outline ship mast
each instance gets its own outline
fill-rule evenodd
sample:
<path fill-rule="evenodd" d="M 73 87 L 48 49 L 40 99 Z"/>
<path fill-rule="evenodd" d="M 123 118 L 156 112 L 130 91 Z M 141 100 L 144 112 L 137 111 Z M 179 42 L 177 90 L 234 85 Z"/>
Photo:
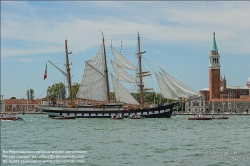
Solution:
<path fill-rule="evenodd" d="M 142 67 L 141 58 L 143 53 L 146 53 L 146 51 L 142 52 L 140 50 L 140 40 L 139 31 L 138 33 L 138 50 L 137 54 L 139 61 L 139 73 L 137 73 L 139 78 L 139 85 L 138 83 L 140 94 L 140 106 L 142 107 L 144 103 L 143 96 L 143 91 L 144 85 L 142 79 Z"/>
<path fill-rule="evenodd" d="M 103 36 L 102 40 L 103 44 L 104 57 L 104 61 L 105 65 L 104 72 L 106 77 L 106 81 L 107 95 L 106 93 L 108 101 L 109 103 L 110 98 L 110 91 L 109 86 L 108 71 L 106 57 L 105 43 L 104 38 L 103 32 L 102 31 L 102 36 Z"/>
<path fill-rule="evenodd" d="M 141 108 L 143 107 L 144 103 L 143 94 L 143 90 L 153 90 L 153 88 L 144 88 L 144 86 L 142 78 L 146 76 L 151 76 L 150 71 L 142 71 L 142 54 L 146 53 L 146 51 L 141 52 L 140 49 L 140 40 L 139 31 L 138 34 L 138 50 L 137 54 L 139 61 L 139 73 L 137 73 L 137 77 L 139 77 L 139 85 L 138 83 L 140 94 L 140 104 Z"/>
<path fill-rule="evenodd" d="M 67 42 L 67 38 L 65 41 L 65 45 L 66 59 L 66 64 L 65 64 L 67 72 L 67 78 L 68 84 L 69 88 L 68 86 L 69 93 L 70 103 L 71 107 L 73 104 L 73 98 L 72 94 L 71 79 L 70 69 L 69 64 L 70 66 L 69 61 L 68 54 L 72 54 L 72 52 L 68 52 Z"/>

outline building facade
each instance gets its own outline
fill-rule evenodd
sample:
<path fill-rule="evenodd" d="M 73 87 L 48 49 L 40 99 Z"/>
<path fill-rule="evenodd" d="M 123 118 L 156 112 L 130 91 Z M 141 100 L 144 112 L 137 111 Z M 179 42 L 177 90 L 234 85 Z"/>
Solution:
<path fill-rule="evenodd" d="M 5 110 L 5 102 L 3 96 L 4 95 L 0 95 L 0 112 L 4 112 Z"/>
<path fill-rule="evenodd" d="M 18 99 L 6 99 L 4 100 L 5 104 L 4 111 L 7 112 L 35 112 L 40 111 L 38 107 L 38 106 L 41 102 L 41 100 L 40 99 L 34 100 Z"/>
<path fill-rule="evenodd" d="M 195 113 L 199 112 L 208 113 L 219 113 L 223 112 L 234 113 L 249 113 L 250 105 L 250 77 L 247 79 L 246 86 L 227 86 L 227 82 L 226 77 L 222 78 L 220 75 L 220 55 L 219 55 L 215 37 L 215 32 L 213 38 L 213 42 L 209 57 L 209 87 L 203 89 L 199 91 L 199 96 L 193 97 L 189 99 L 185 102 L 185 112 Z"/>

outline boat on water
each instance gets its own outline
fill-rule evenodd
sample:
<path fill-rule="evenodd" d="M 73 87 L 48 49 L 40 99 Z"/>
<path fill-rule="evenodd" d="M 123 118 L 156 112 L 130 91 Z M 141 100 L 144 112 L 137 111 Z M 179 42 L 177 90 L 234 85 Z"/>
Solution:
<path fill-rule="evenodd" d="M 179 81 L 165 71 L 161 69 L 158 74 L 155 74 L 160 88 L 162 97 L 168 99 L 172 99 L 173 102 L 166 104 L 163 103 L 152 106 L 145 106 L 144 95 L 145 91 L 153 89 L 144 87 L 143 78 L 151 75 L 150 71 L 143 71 L 142 66 L 142 54 L 147 53 L 140 50 L 140 36 L 138 32 L 138 49 L 136 54 L 138 59 L 138 67 L 136 67 L 131 63 L 114 48 L 110 44 L 110 48 L 114 57 L 114 61 L 110 60 L 114 71 L 114 75 L 108 71 L 104 36 L 102 32 L 102 43 L 97 53 L 89 60 L 85 61 L 85 66 L 81 84 L 76 95 L 76 98 L 88 101 L 95 101 L 95 103 L 90 105 L 86 102 L 80 104 L 75 102 L 73 99 L 71 84 L 71 77 L 68 53 L 69 55 L 67 44 L 67 40 L 65 40 L 66 64 L 65 64 L 67 73 L 59 69 L 61 73 L 67 77 L 69 94 L 69 98 L 70 100 L 68 106 L 53 106 L 48 104 L 48 101 L 43 101 L 43 104 L 38 107 L 50 117 L 67 116 L 73 116 L 77 118 L 109 118 L 120 114 L 124 117 L 128 117 L 132 115 L 141 115 L 146 118 L 170 118 L 175 107 L 179 105 L 180 99 L 186 98 L 193 95 L 197 95 L 197 93 L 190 88 Z M 139 99 L 135 99 L 121 83 L 120 81 L 132 83 L 136 84 L 138 88 Z M 114 89 L 115 99 L 111 99 L 110 81 L 108 77 L 111 77 Z M 136 80 L 124 70 L 132 70 L 136 72 Z M 49 61 L 49 62 L 58 69 L 54 64 Z"/>
<path fill-rule="evenodd" d="M 146 118 L 142 116 L 135 114 L 137 115 L 133 115 L 128 118 L 132 119 L 142 119 Z"/>
<path fill-rule="evenodd" d="M 229 119 L 229 117 L 218 117 L 215 119 Z"/>
<path fill-rule="evenodd" d="M 0 119 L 2 121 L 21 121 L 24 119 L 18 116 L 1 116 Z"/>
<path fill-rule="evenodd" d="M 197 116 L 193 117 L 188 117 L 187 120 L 211 120 L 215 118 L 213 117 L 204 117 L 200 112 Z"/>
<path fill-rule="evenodd" d="M 208 117 L 188 117 L 187 120 L 212 120 L 214 118 Z"/>
<path fill-rule="evenodd" d="M 118 119 L 123 119 L 125 118 L 121 115 L 117 115 L 115 116 L 111 116 L 111 119 L 120 120 Z"/>
<path fill-rule="evenodd" d="M 229 117 L 225 116 L 222 115 L 222 114 L 218 117 L 215 118 L 218 119 L 229 119 Z"/>
<path fill-rule="evenodd" d="M 72 116 L 59 116 L 57 117 L 52 117 L 52 119 L 59 120 L 65 120 L 72 119 L 76 119 L 76 117 Z"/>

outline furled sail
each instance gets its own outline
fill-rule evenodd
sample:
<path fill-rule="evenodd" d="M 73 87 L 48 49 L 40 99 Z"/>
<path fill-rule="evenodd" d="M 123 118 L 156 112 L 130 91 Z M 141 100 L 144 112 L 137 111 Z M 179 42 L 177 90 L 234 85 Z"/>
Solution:
<path fill-rule="evenodd" d="M 162 80 L 158 74 L 156 74 L 157 79 L 160 89 L 161 93 L 164 98 L 178 100 L 179 98 L 166 83 Z"/>
<path fill-rule="evenodd" d="M 199 94 L 193 90 L 189 87 L 172 76 L 168 73 L 166 71 L 162 70 L 163 73 L 166 78 L 173 84 L 174 84 L 175 87 L 180 90 L 182 94 L 183 93 L 190 96 Z"/>
<path fill-rule="evenodd" d="M 116 100 L 122 102 L 132 104 L 139 105 L 139 104 L 134 98 L 123 86 L 115 77 L 111 74 L 113 84 L 114 88 L 114 89 Z"/>
<path fill-rule="evenodd" d="M 106 92 L 107 94 L 106 84 L 105 75 L 96 69 L 88 62 L 86 62 L 83 76 L 82 81 L 77 94 L 76 96 L 77 98 L 86 99 L 92 100 L 103 101 L 107 100 Z"/>
<path fill-rule="evenodd" d="M 132 70 L 136 70 L 137 68 L 125 58 L 116 50 L 111 46 L 110 45 L 114 58 L 115 58 L 115 62 L 122 68 L 124 68 Z"/>
<path fill-rule="evenodd" d="M 136 81 L 135 79 L 120 67 L 119 68 L 118 64 L 111 60 L 111 63 L 115 73 L 116 78 L 120 81 L 128 82 L 133 83 L 137 82 Z"/>

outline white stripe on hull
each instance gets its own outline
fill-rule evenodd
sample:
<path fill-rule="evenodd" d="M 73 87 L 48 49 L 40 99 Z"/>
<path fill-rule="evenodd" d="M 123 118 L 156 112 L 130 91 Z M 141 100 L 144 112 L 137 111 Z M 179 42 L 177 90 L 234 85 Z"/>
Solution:
<path fill-rule="evenodd" d="M 116 107 L 112 108 L 86 108 L 82 107 L 76 108 L 60 107 L 40 107 L 43 111 L 43 109 L 48 110 L 54 111 L 52 110 L 58 111 L 62 110 L 64 111 L 68 110 L 69 111 L 123 111 L 123 108 L 114 108 Z"/>
<path fill-rule="evenodd" d="M 50 116 L 68 116 L 85 117 L 101 117 L 114 116 L 121 113 L 118 112 L 116 113 L 88 113 L 63 113 L 59 114 L 61 113 L 49 112 L 44 112 Z M 153 111 L 149 111 L 147 114 L 147 112 L 127 113 L 123 113 L 123 116 L 127 117 L 132 115 L 136 115 L 135 114 L 143 116 L 144 115 L 152 115 L 159 114 L 159 111 L 154 111 L 154 114 Z M 170 110 L 160 110 L 160 113 L 168 112 Z"/>

